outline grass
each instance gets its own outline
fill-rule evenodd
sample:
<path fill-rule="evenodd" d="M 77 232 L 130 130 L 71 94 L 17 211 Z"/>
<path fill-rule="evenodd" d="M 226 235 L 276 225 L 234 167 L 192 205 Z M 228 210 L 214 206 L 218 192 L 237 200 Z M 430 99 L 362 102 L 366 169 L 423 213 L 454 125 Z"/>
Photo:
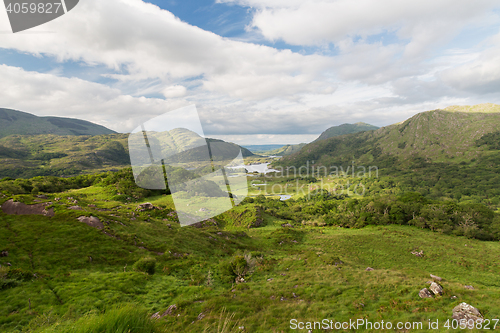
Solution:
<path fill-rule="evenodd" d="M 0 330 L 8 332 L 109 332 L 206 332 L 278 332 L 291 330 L 289 320 L 320 321 L 325 318 L 335 321 L 363 318 L 373 321 L 422 321 L 451 318 L 451 309 L 462 301 L 477 307 L 486 318 L 500 318 L 499 244 L 445 235 L 407 226 L 386 226 L 351 229 L 301 226 L 290 230 L 280 225 L 287 222 L 258 211 L 256 204 L 241 205 L 217 218 L 222 223 L 207 228 L 179 227 L 168 214 L 172 208 L 169 196 L 150 197 L 146 200 L 165 209 L 158 211 L 137 212 L 137 203 L 115 202 L 106 198 L 105 188 L 91 187 L 49 196 L 63 198 L 54 204 L 56 216 L 52 218 L 36 216 L 8 216 L 0 213 L 0 249 L 9 251 L 9 257 L 0 259 L 3 268 L 7 259 L 13 267 L 34 275 L 31 279 L 18 281 L 17 285 L 0 291 Z M 252 275 L 245 276 L 245 283 L 233 284 L 226 282 L 219 269 L 219 262 L 247 253 L 256 260 Z M 423 300 L 418 297 L 419 290 L 428 286 L 429 273 L 443 277 L 444 296 Z M 152 275 L 134 271 L 133 264 L 143 257 L 156 258 L 156 272 Z M 81 214 L 96 216 L 105 222 L 105 234 L 76 220 Z M 162 313 L 175 303 L 176 309 L 170 314 L 155 320 L 149 318 L 154 312 Z M 72 204 L 68 197 L 74 198 L 86 211 L 71 211 L 66 208 Z M 247 228 L 258 215 L 264 221 L 261 228 Z M 416 250 L 425 252 L 422 258 L 410 254 Z M 466 290 L 463 285 L 473 285 L 476 290 Z M 27 194 L 19 199 L 29 201 Z M 371 266 L 375 271 L 364 271 Z"/>

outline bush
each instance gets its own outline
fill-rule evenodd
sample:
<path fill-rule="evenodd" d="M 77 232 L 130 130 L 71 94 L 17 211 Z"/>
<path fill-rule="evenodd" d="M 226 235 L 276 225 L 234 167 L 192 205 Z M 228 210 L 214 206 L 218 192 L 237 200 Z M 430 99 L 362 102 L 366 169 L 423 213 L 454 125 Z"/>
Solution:
<path fill-rule="evenodd" d="M 133 265 L 134 270 L 141 272 L 144 272 L 150 275 L 152 275 L 155 273 L 156 259 L 150 257 L 146 257 L 139 260 Z"/>
<path fill-rule="evenodd" d="M 223 261 L 219 264 L 219 268 L 222 279 L 226 282 L 244 282 L 244 277 L 249 275 L 252 271 L 255 265 L 255 261 L 250 254 L 245 254 L 244 256 L 240 255 L 236 255 L 229 259 L 230 260 Z"/>

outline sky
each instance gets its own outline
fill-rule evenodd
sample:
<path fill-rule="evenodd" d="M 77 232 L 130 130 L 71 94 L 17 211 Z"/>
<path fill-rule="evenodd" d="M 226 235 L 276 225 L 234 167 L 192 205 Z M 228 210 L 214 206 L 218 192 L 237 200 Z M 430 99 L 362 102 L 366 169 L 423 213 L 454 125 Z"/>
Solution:
<path fill-rule="evenodd" d="M 496 0 L 459 1 L 445 0 L 211 0 L 156 0 L 151 2 L 138 0 L 81 0 L 74 9 L 55 20 L 23 32 L 12 34 L 5 8 L 0 6 L 0 107 L 16 109 L 40 116 L 58 116 L 85 119 L 126 134 L 152 118 L 189 105 L 196 105 L 205 135 L 243 144 L 290 144 L 313 141 L 326 128 L 345 123 L 366 122 L 380 127 L 402 121 L 420 112 L 450 106 L 500 102 L 500 2 Z"/>

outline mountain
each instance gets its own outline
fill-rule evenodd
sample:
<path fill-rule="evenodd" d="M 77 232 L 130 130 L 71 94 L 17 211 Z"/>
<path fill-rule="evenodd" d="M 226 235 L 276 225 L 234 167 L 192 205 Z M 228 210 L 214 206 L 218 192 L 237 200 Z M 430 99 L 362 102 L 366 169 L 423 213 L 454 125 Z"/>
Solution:
<path fill-rule="evenodd" d="M 359 122 L 354 124 L 343 124 L 338 126 L 334 126 L 329 128 L 322 133 L 314 142 L 325 140 L 332 137 L 353 133 L 374 130 L 378 129 L 378 127 L 363 122 Z M 265 155 L 269 155 L 286 156 L 291 155 L 301 150 L 308 143 L 299 143 L 301 144 L 289 145 L 285 145 L 276 149 L 260 153 L 265 153 Z"/>
<path fill-rule="evenodd" d="M 365 131 L 375 130 L 380 127 L 374 126 L 363 122 L 359 122 L 354 124 L 347 124 L 347 123 L 337 126 L 331 127 L 323 132 L 315 141 L 319 141 L 327 139 L 333 137 L 348 134 L 360 132 Z"/>
<path fill-rule="evenodd" d="M 129 134 L 87 135 L 76 136 L 72 135 L 63 136 L 50 134 L 44 135 L 11 135 L 0 139 L 0 177 L 25 178 L 44 175 L 59 176 L 65 176 L 111 170 L 130 166 L 129 147 Z M 192 156 L 205 156 L 200 153 L 196 154 L 196 148 L 182 152 L 181 147 L 187 147 L 192 146 L 201 139 L 203 143 L 207 142 L 214 148 L 214 160 L 229 159 L 235 158 L 241 148 L 243 157 L 253 156 L 251 152 L 234 144 L 215 139 L 203 139 L 193 132 L 181 129 L 177 129 L 166 133 L 161 133 L 157 137 L 149 136 L 150 144 L 155 140 L 161 140 L 163 146 L 171 150 L 180 157 L 185 157 L 189 161 L 193 160 Z"/>
<path fill-rule="evenodd" d="M 20 135 L 36 135 L 43 134 L 66 135 L 96 135 L 111 134 L 117 133 L 103 126 L 86 121 L 77 119 L 58 117 L 39 117 L 29 113 L 8 109 L 0 108 L 0 138 L 15 134 Z"/>
<path fill-rule="evenodd" d="M 297 152 L 308 143 L 299 143 L 301 144 L 289 145 L 285 145 L 277 149 L 271 150 L 266 152 L 266 155 L 271 156 L 271 155 L 280 156 L 285 156 L 290 155 Z"/>
<path fill-rule="evenodd" d="M 307 167 L 310 173 L 313 168 L 331 176 L 338 177 L 337 170 L 349 168 L 357 172 L 361 170 L 378 170 L 374 179 L 363 178 L 363 185 L 373 193 L 396 193 L 390 191 L 416 191 L 435 199 L 454 199 L 474 203 L 487 203 L 492 207 L 497 207 L 500 203 L 500 113 L 500 105 L 490 104 L 483 104 L 472 106 L 456 106 L 420 113 L 403 122 L 371 131 L 345 135 L 314 142 L 307 145 L 298 152 L 273 163 L 273 167 Z"/>
<path fill-rule="evenodd" d="M 374 131 L 349 134 L 312 142 L 293 155 L 285 157 L 278 163 L 285 165 L 298 165 L 308 161 L 313 161 L 317 164 L 343 163 L 353 160 L 363 163 L 378 161 L 382 158 L 397 158 L 402 163 L 411 161 L 420 158 L 430 162 L 448 162 L 459 163 L 463 161 L 469 161 L 482 155 L 488 148 L 483 145 L 479 144 L 481 139 L 485 140 L 499 132 L 500 120 L 500 105 L 487 104 L 472 106 L 454 106 L 441 110 L 435 110 L 420 113 L 400 123 L 380 128 Z"/>

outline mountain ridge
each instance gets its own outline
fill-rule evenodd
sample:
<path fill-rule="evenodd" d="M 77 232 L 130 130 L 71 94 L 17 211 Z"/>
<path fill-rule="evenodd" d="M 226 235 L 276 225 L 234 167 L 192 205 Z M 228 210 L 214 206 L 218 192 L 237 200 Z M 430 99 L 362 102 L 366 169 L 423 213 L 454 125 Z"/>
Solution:
<path fill-rule="evenodd" d="M 380 156 L 400 158 L 404 163 L 416 158 L 423 158 L 428 161 L 438 162 L 453 161 L 458 163 L 465 160 L 469 161 L 480 156 L 485 149 L 475 143 L 485 135 L 497 132 L 500 124 L 500 105 L 487 104 L 488 108 L 481 104 L 477 106 L 453 107 L 422 112 L 417 114 L 402 122 L 380 128 L 372 131 L 348 134 L 312 142 L 296 153 L 285 157 L 277 163 L 290 166 L 305 163 L 306 159 L 321 164 L 328 162 L 354 160 L 364 163 L 375 161 Z M 487 111 L 461 112 L 459 108 L 466 108 L 475 110 L 482 109 Z"/>
<path fill-rule="evenodd" d="M 37 116 L 33 114 L 17 110 L 5 108 L 0 108 L 0 138 L 12 135 L 36 135 L 43 134 L 66 135 L 93 135 L 116 134 L 116 132 L 103 126 L 87 121 L 79 119 L 50 116 Z"/>
<path fill-rule="evenodd" d="M 311 142 L 315 142 L 325 140 L 331 137 L 360 132 L 374 130 L 378 129 L 379 127 L 362 122 L 356 122 L 358 123 L 350 124 L 346 123 L 339 125 L 330 127 L 321 133 L 319 137 Z M 308 143 L 301 143 L 299 144 L 291 145 L 289 144 L 273 150 L 264 152 L 268 155 L 272 155 L 285 156 L 291 155 L 301 150 Z"/>

